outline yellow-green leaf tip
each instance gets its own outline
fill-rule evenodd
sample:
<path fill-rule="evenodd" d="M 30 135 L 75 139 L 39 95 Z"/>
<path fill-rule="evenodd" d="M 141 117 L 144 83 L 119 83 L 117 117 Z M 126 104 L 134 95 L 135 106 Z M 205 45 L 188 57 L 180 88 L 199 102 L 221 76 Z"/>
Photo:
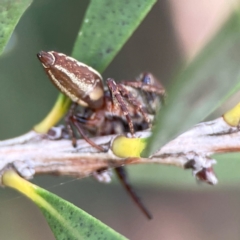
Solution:
<path fill-rule="evenodd" d="M 11 170 L 9 170 L 4 173 L 2 177 L 2 182 L 4 186 L 10 187 L 15 189 L 25 195 L 33 201 L 35 202 L 39 202 L 39 197 L 36 191 L 38 187 L 19 176 L 15 171 Z"/>
<path fill-rule="evenodd" d="M 144 149 L 145 149 L 146 145 L 146 138 L 128 138 L 124 136 L 118 136 L 113 142 L 111 147 L 114 154 L 119 157 L 123 158 L 130 157 L 141 157 L 141 154 Z"/>
<path fill-rule="evenodd" d="M 238 125 L 240 121 L 240 103 L 238 103 L 235 107 L 230 110 L 223 115 L 224 120 L 231 126 L 235 126 L 234 127 L 238 126 Z"/>
<path fill-rule="evenodd" d="M 47 209 L 50 211 L 52 211 L 52 206 L 49 205 L 45 200 L 45 199 L 40 196 L 38 192 L 39 191 L 42 189 L 31 183 L 18 175 L 15 171 L 11 170 L 9 170 L 4 173 L 2 177 L 2 181 L 3 185 L 9 187 L 13 188 L 17 190 L 23 194 L 37 204 L 37 205 Z"/>

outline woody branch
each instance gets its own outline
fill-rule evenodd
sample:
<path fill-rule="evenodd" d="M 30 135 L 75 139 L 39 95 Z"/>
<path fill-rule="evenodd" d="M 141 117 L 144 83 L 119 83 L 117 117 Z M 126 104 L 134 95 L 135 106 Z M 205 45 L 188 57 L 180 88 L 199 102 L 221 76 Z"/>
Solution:
<path fill-rule="evenodd" d="M 101 169 L 106 169 L 131 164 L 143 164 L 156 163 L 168 165 L 173 165 L 184 168 L 190 168 L 199 179 L 211 184 L 216 184 L 217 180 L 214 174 L 212 166 L 216 161 L 210 157 L 215 153 L 223 153 L 236 151 L 240 151 L 240 131 L 238 126 L 232 126 L 222 117 L 208 122 L 202 122 L 163 146 L 158 151 L 148 158 L 134 157 L 119 157 L 115 154 L 113 149 L 117 147 L 119 135 L 113 135 L 94 138 L 93 141 L 102 146 L 108 146 L 108 152 L 103 153 L 90 146 L 85 140 L 78 140 L 77 144 L 78 148 L 73 148 L 70 140 L 66 139 L 52 140 L 50 135 L 45 134 L 41 134 L 31 131 L 24 135 L 10 140 L 0 141 L 0 169 L 1 175 L 9 168 L 13 169 L 26 178 L 31 178 L 37 174 L 51 174 L 66 175 L 82 177 L 88 176 Z M 136 138 L 146 138 L 150 136 L 151 132 L 145 131 L 136 133 Z M 56 127 L 54 131 L 61 131 L 61 127 Z"/>

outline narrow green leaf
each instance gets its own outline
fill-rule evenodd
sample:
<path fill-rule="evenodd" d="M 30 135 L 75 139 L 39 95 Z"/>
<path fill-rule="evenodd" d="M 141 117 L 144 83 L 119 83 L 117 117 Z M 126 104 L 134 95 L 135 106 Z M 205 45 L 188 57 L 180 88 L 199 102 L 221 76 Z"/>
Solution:
<path fill-rule="evenodd" d="M 156 0 L 136 0 L 132 1 L 128 0 L 115 1 L 111 0 L 92 0 L 87 11 L 80 31 L 76 40 L 72 55 L 79 60 L 91 66 L 101 72 L 103 72 L 135 30 L 150 10 Z"/>
<path fill-rule="evenodd" d="M 94 240 L 102 239 L 123 240 L 127 239 L 103 223 L 77 207 L 70 203 L 47 191 L 43 189 L 38 187 L 36 190 L 37 194 L 44 199 L 48 203 L 42 205 L 37 203 L 39 206 L 55 236 L 58 240 L 62 239 L 81 240 L 79 239 L 85 240 L 89 239 Z"/>
<path fill-rule="evenodd" d="M 10 170 L 5 172 L 2 177 L 2 184 L 9 187 L 13 188 L 19 191 L 25 195 L 29 198 L 36 204 L 37 204 L 44 215 L 57 240 L 71 239 L 72 240 L 96 240 L 100 239 L 119 240 L 126 240 L 126 238 L 118 233 L 87 213 L 70 203 L 47 191 L 29 182 L 18 175 L 15 171 Z"/>
<path fill-rule="evenodd" d="M 2 53 L 14 29 L 20 18 L 23 14 L 29 5 L 31 4 L 32 0 L 1 0 L 0 5 L 0 54 Z"/>
<path fill-rule="evenodd" d="M 154 152 L 167 142 L 205 118 L 232 94 L 239 90 L 240 86 L 239 82 L 240 78 L 240 11 L 235 11 L 227 22 L 213 39 L 194 60 L 191 64 L 181 71 L 174 80 L 169 92 L 166 106 L 162 109 L 158 115 L 153 133 L 154 133 L 149 142 L 145 154 L 147 156 Z"/>

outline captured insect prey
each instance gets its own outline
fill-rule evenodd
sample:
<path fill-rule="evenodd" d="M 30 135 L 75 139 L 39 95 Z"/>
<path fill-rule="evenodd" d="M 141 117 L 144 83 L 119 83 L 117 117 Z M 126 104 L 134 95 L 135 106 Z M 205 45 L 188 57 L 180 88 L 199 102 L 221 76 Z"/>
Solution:
<path fill-rule="evenodd" d="M 104 88 L 102 76 L 95 69 L 64 54 L 52 51 L 47 52 L 41 51 L 37 55 L 51 81 L 60 91 L 71 99 L 73 103 L 66 117 L 66 126 L 72 141 L 74 147 L 76 143 L 77 134 L 86 140 L 93 147 L 101 151 L 108 151 L 104 147 L 96 144 L 88 137 L 93 136 L 101 136 L 113 134 L 120 134 L 129 132 L 133 138 L 136 131 L 144 130 L 151 127 L 156 113 L 164 101 L 165 93 L 165 89 L 155 77 L 150 73 L 143 73 L 136 79 L 126 80 L 116 83 L 113 78 L 108 78 Z M 115 170 L 124 187 L 132 198 L 143 212 L 150 220 L 151 216 L 134 192 L 127 179 L 124 167 L 120 167 Z"/>

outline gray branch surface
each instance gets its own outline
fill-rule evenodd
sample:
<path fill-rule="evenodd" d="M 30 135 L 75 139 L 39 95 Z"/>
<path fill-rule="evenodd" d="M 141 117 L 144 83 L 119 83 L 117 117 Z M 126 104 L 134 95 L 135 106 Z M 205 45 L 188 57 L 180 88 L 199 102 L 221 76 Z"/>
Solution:
<path fill-rule="evenodd" d="M 107 147 L 108 152 L 101 152 L 90 146 L 85 140 L 81 139 L 77 141 L 77 147 L 73 148 L 71 140 L 61 138 L 57 140 L 51 139 L 51 135 L 41 134 L 31 131 L 19 137 L 7 140 L 0 141 L 0 172 L 1 176 L 7 169 L 13 169 L 18 172 L 21 176 L 28 179 L 37 174 L 48 174 L 67 175 L 81 177 L 85 177 L 97 173 L 101 174 L 100 170 L 113 168 L 130 164 L 145 164 L 154 163 L 172 165 L 193 170 L 193 174 L 199 179 L 211 184 L 217 184 L 217 179 L 212 166 L 217 162 L 210 156 L 215 153 L 224 153 L 240 150 L 240 133 L 238 127 L 232 127 L 227 124 L 222 117 L 215 120 L 198 124 L 188 131 L 177 137 L 158 150 L 157 152 L 148 158 L 120 158 L 115 155 L 111 148 L 113 141 L 119 135 L 113 135 L 94 138 L 92 140 L 99 145 Z M 141 138 L 150 137 L 151 131 L 136 132 L 136 137 Z M 61 127 L 55 127 L 54 131 L 61 131 Z"/>

